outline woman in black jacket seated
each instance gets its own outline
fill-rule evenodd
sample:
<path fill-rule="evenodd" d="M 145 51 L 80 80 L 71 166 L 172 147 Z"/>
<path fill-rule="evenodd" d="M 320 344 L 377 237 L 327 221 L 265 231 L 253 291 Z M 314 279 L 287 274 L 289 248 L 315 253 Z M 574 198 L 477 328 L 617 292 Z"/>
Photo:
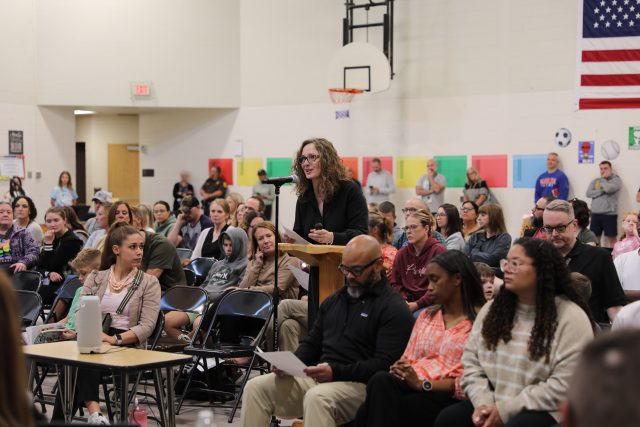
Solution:
<path fill-rule="evenodd" d="M 324 244 L 345 245 L 355 236 L 368 233 L 368 209 L 362 190 L 353 181 L 346 178 L 345 169 L 332 143 L 321 137 L 304 141 L 297 153 L 294 165 L 294 172 L 300 179 L 296 186 L 297 201 L 294 228 L 295 232 L 312 243 Z M 293 240 L 285 236 L 286 241 Z"/>
<path fill-rule="evenodd" d="M 59 207 L 53 207 L 48 209 L 45 215 L 45 221 L 47 229 L 44 235 L 43 244 L 38 265 L 38 269 L 48 281 L 48 285 L 41 286 L 39 292 L 43 299 L 43 304 L 51 304 L 55 297 L 55 291 L 60 287 L 64 280 L 64 273 L 67 268 L 68 262 L 73 259 L 82 248 L 83 243 L 74 233 L 68 225 L 65 210 Z"/>

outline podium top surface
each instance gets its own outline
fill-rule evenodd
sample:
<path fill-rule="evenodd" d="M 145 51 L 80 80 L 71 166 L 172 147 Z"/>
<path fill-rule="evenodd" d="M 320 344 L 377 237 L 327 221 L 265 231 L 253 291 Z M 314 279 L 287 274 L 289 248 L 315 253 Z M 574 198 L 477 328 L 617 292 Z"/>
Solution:
<path fill-rule="evenodd" d="M 316 255 L 327 254 L 331 253 L 342 254 L 344 251 L 345 246 L 335 245 L 326 245 L 300 244 L 280 243 L 278 246 L 281 251 L 290 252 L 296 251 L 297 252 L 306 253 L 312 255 Z"/>

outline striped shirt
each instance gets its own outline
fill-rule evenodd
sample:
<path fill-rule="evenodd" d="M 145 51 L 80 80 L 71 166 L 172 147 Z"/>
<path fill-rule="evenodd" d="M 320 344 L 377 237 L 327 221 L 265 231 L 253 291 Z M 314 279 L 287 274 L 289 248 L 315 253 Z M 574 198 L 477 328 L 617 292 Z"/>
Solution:
<path fill-rule="evenodd" d="M 432 380 L 455 379 L 455 391 L 453 397 L 459 399 L 465 399 L 465 395 L 460 384 L 460 380 L 463 372 L 461 357 L 472 327 L 472 322 L 467 319 L 447 329 L 445 324 L 442 310 L 438 310 L 434 313 L 430 308 L 422 312 L 415 323 L 406 349 L 402 357 L 410 363 L 420 378 Z"/>
<path fill-rule="evenodd" d="M 582 309 L 574 303 L 556 296 L 557 316 L 558 325 L 552 342 L 549 363 L 545 362 L 544 356 L 537 360 L 530 360 L 528 343 L 535 320 L 535 306 L 518 305 L 511 334 L 513 338 L 507 343 L 500 339 L 495 352 L 488 349 L 481 333 L 482 325 L 492 302 L 486 303 L 477 317 L 462 358 L 464 372 L 461 383 L 474 407 L 482 405 L 496 405 L 502 421 L 506 423 L 514 416 L 523 410 L 542 411 L 548 412 L 557 420 L 559 419 L 558 402 L 566 396 L 569 380 L 572 375 L 582 348 L 594 337 L 589 319 Z"/>

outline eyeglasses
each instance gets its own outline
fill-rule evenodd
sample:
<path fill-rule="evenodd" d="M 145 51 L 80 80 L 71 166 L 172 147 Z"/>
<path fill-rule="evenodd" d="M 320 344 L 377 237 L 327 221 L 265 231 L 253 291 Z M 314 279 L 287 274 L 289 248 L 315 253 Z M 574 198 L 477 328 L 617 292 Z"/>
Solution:
<path fill-rule="evenodd" d="M 567 227 L 572 224 L 574 220 L 572 219 L 571 221 L 566 224 L 562 225 L 563 224 L 554 227 L 546 225 L 542 227 L 542 231 L 546 233 L 547 234 L 552 234 L 554 230 L 558 232 L 558 233 L 562 233 L 566 231 Z"/>
<path fill-rule="evenodd" d="M 530 265 L 532 264 L 518 262 L 514 260 L 503 259 L 501 260 L 500 261 L 500 268 L 502 272 L 504 272 L 508 269 L 510 272 L 515 273 L 519 270 L 519 268 L 525 265 Z"/>
<path fill-rule="evenodd" d="M 407 213 L 411 213 L 416 212 L 419 210 L 416 208 L 403 208 L 401 211 L 406 214 Z"/>
<path fill-rule="evenodd" d="M 377 257 L 370 262 L 363 266 L 346 266 L 342 264 L 338 265 L 338 269 L 343 275 L 347 276 L 349 274 L 355 277 L 358 277 L 362 275 L 366 269 L 370 267 L 378 261 L 382 259 L 382 257 Z"/>
<path fill-rule="evenodd" d="M 410 231 L 408 230 L 414 231 L 420 227 L 420 225 L 416 224 L 410 224 L 412 225 L 408 225 L 402 228 L 406 232 Z"/>
<path fill-rule="evenodd" d="M 462 210 L 460 211 L 466 213 L 468 212 L 475 209 L 471 208 L 462 207 L 460 210 Z"/>
<path fill-rule="evenodd" d="M 298 162 L 301 166 L 306 161 L 307 161 L 311 164 L 315 163 L 316 161 L 320 159 L 321 156 L 317 154 L 310 154 L 307 156 L 301 156 L 298 158 Z"/>
<path fill-rule="evenodd" d="M 534 210 L 539 211 L 543 211 L 546 209 L 544 208 L 539 207 L 537 206 L 538 205 L 534 206 Z"/>

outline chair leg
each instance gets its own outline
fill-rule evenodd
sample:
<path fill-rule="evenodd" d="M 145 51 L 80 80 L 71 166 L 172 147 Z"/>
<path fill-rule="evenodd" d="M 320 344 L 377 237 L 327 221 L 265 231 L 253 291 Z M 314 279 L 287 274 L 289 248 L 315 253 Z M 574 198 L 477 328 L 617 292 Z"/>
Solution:
<path fill-rule="evenodd" d="M 228 423 L 232 423 L 240 401 L 243 393 L 244 388 L 247 382 L 251 372 L 256 356 L 255 351 L 246 370 L 239 390 L 235 399 L 233 407 L 228 419 Z"/>
<path fill-rule="evenodd" d="M 190 372 L 187 379 L 187 383 L 186 383 L 176 409 L 175 410 L 175 414 L 178 416 L 184 400 L 188 392 L 189 385 L 191 384 L 192 378 L 194 374 L 197 369 L 198 364 L 200 363 L 201 358 L 202 357 L 198 356 L 191 371 Z"/>
<path fill-rule="evenodd" d="M 105 401 L 105 405 L 107 410 L 107 415 L 110 422 L 111 423 L 115 422 L 114 421 L 114 417 L 111 400 L 109 396 L 109 392 L 108 385 L 107 381 L 103 378 L 101 382 L 102 384 L 104 397 Z M 114 389 L 115 391 L 115 386 Z"/>

